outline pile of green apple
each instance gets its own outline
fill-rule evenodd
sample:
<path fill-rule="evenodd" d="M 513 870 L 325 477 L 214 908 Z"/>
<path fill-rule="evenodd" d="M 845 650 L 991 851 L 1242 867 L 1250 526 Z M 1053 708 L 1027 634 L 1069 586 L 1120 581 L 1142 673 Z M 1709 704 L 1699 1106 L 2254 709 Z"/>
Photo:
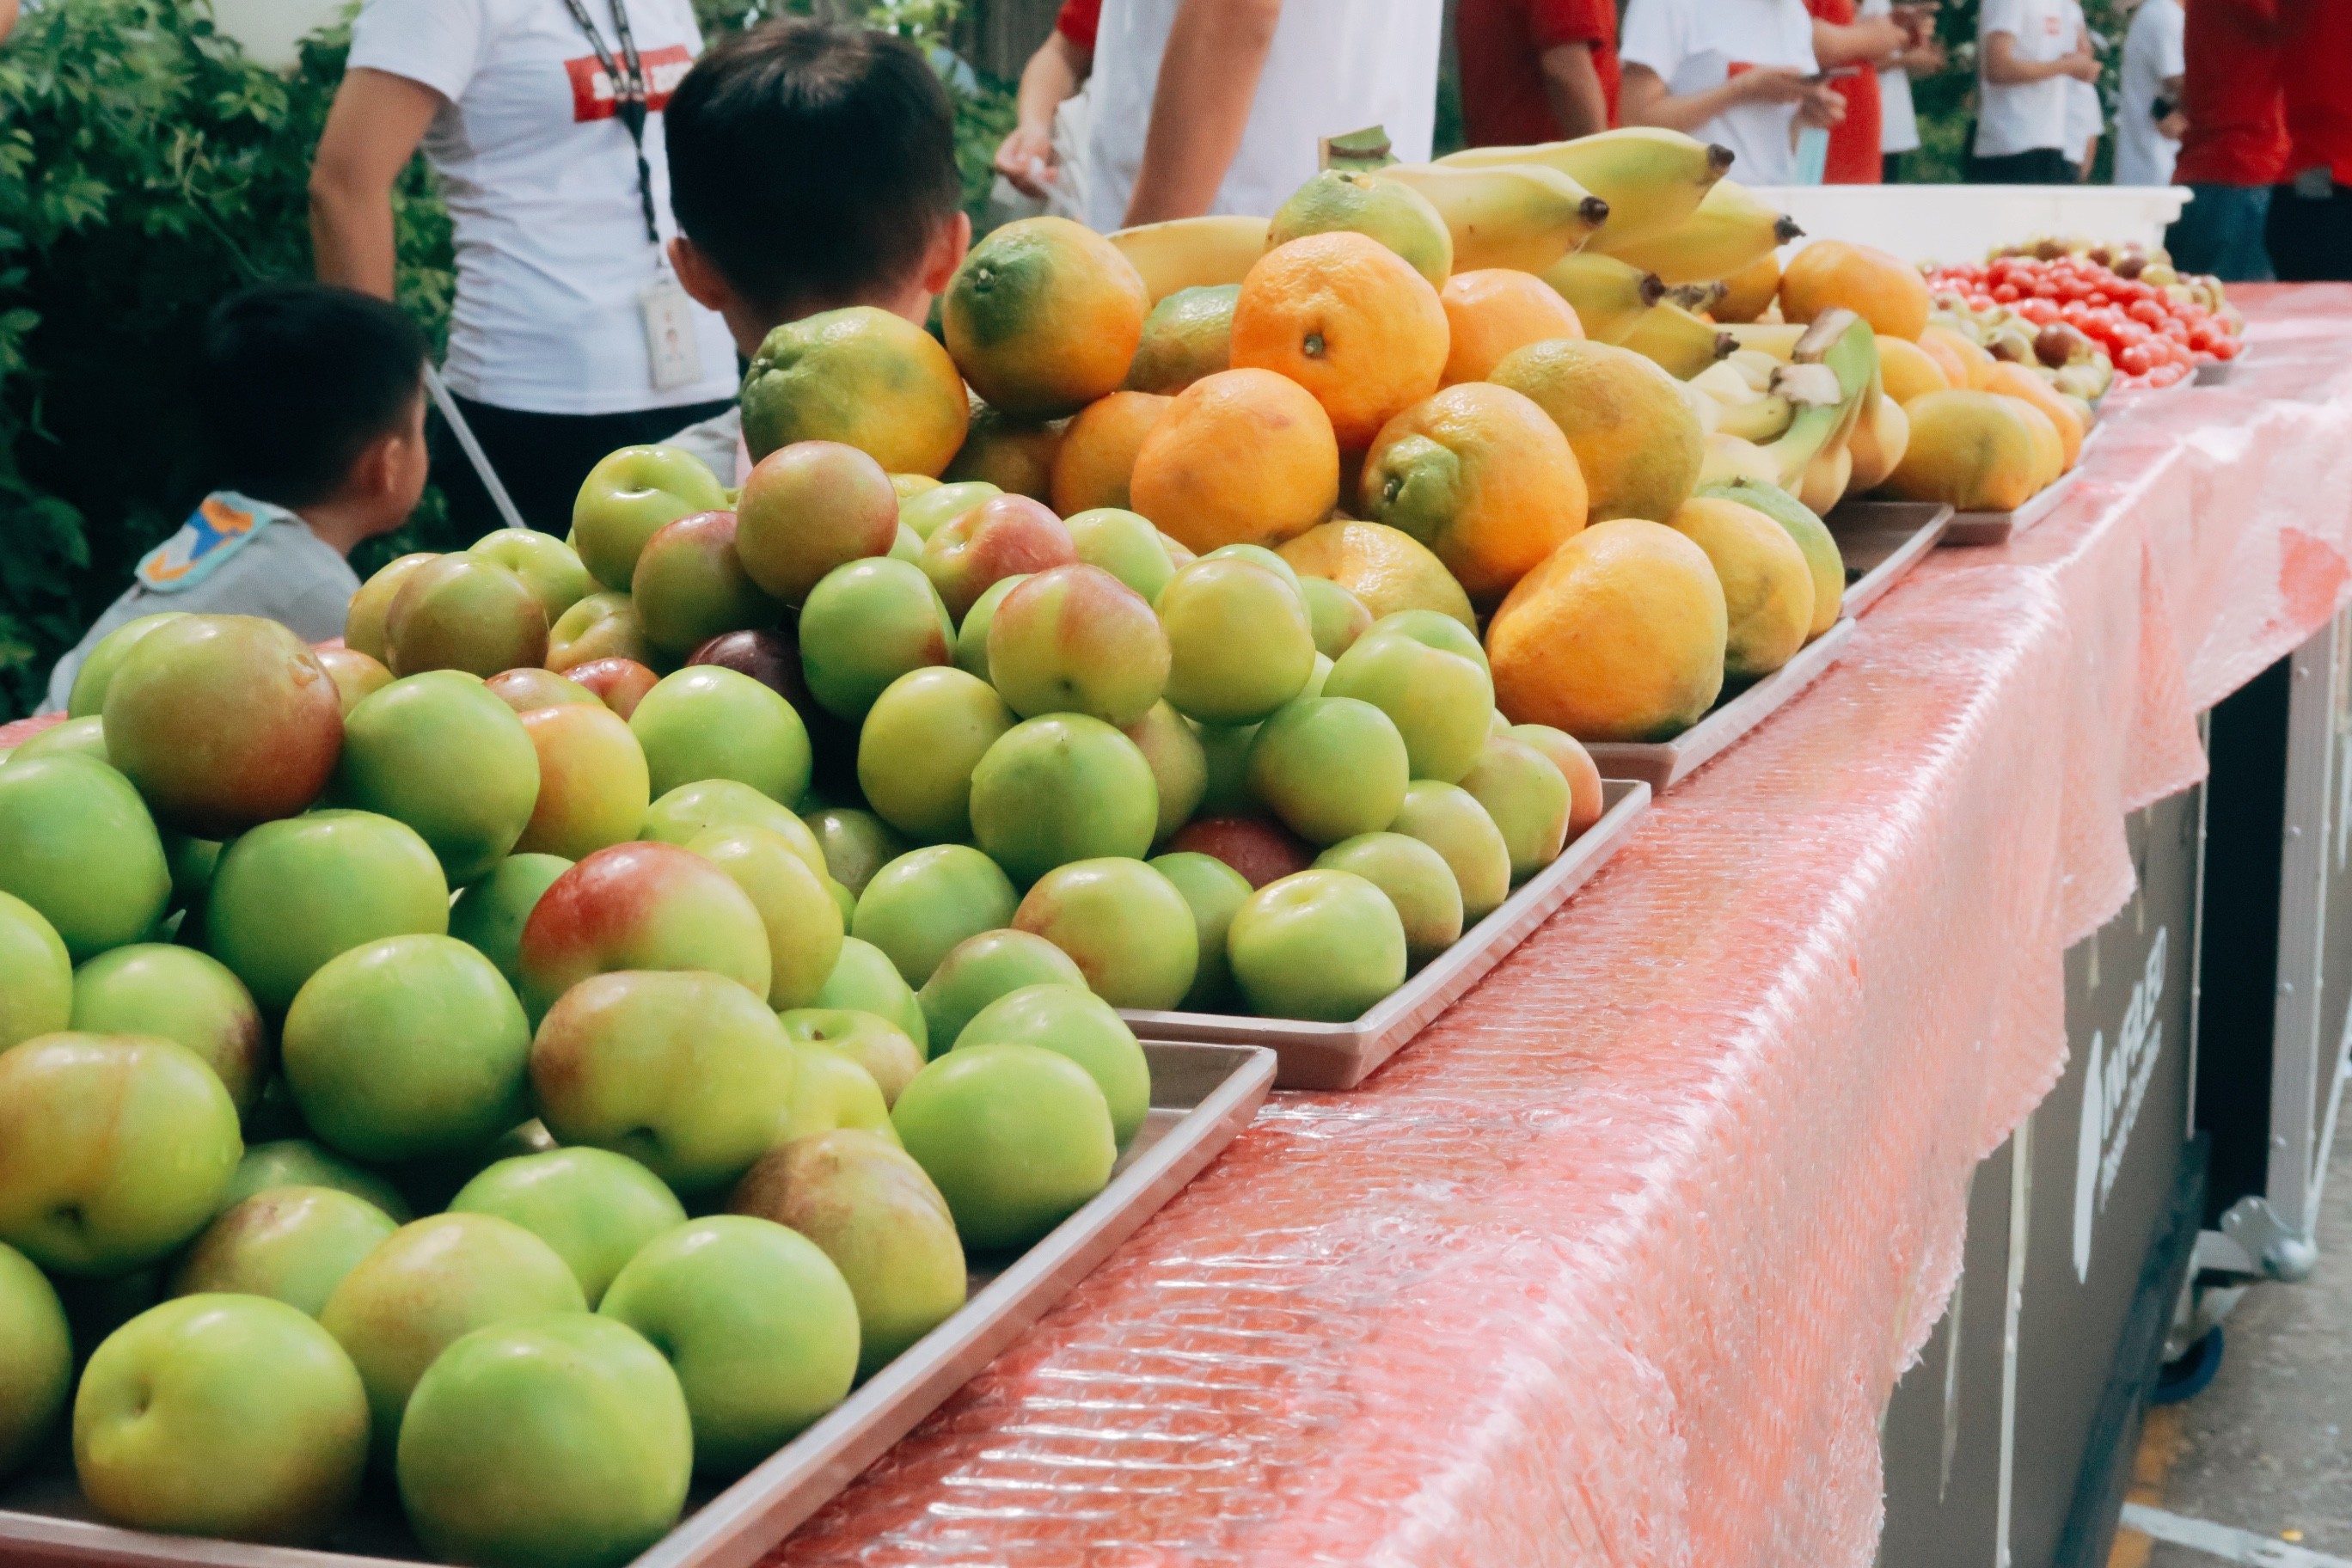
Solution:
<path fill-rule="evenodd" d="M 91 1507 L 131 1525 L 261 1541 L 322 1540 L 366 1487 L 392 1488 L 428 1552 L 493 1564 L 624 1562 L 673 1524 L 693 1474 L 723 1479 L 756 1464 L 962 1304 L 968 1253 L 1015 1254 L 1098 1193 L 1150 1108 L 1146 1058 L 1118 1009 L 1198 1008 L 1346 1020 L 1389 994 L 1600 815 L 1598 773 L 1566 734 L 1500 721 L 1475 631 L 1433 611 L 1374 617 L 1347 592 L 1249 545 L 1195 559 L 1131 511 L 1054 512 L 989 486 L 895 479 L 856 448 L 812 441 L 772 453 L 732 494 L 689 456 L 659 447 L 615 452 L 583 484 L 571 540 L 508 530 L 462 552 L 396 560 L 354 595 L 343 646 L 309 649 L 268 621 L 205 616 L 149 616 L 101 642 L 76 680 L 69 717 L 0 762 L 0 1471 L 66 1445 Z"/>

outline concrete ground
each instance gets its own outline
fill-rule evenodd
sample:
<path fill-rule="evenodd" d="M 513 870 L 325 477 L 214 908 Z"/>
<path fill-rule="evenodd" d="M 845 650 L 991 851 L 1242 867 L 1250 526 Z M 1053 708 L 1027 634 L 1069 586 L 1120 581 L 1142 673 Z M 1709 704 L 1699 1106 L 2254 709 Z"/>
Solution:
<path fill-rule="evenodd" d="M 2226 1353 L 2215 1381 L 2191 1402 L 2152 1410 L 2138 1458 L 2132 1501 L 2338 1558 L 2352 1559 L 2352 1138 L 2337 1139 L 2319 1226 L 2320 1258 L 2313 1277 L 2299 1286 L 2267 1284 L 2251 1290 L 2225 1322 Z M 2126 1530 L 2120 1532 L 2108 1568 L 2212 1568 L 2217 1562 L 2266 1562 L 2266 1554 L 2215 1555 Z"/>

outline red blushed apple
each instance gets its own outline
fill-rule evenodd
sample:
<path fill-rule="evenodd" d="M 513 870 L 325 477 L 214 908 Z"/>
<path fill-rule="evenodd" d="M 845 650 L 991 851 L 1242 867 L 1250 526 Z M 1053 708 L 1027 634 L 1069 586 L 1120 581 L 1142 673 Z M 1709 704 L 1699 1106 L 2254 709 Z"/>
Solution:
<path fill-rule="evenodd" d="M 924 543 L 920 564 L 958 624 L 984 590 L 1004 577 L 1038 572 L 1077 561 L 1076 546 L 1066 528 L 1049 507 L 1022 495 L 1000 495 L 987 500 L 938 530 Z"/>
<path fill-rule="evenodd" d="M 571 668 L 563 677 L 590 691 L 615 714 L 625 721 L 632 716 L 638 701 L 660 679 L 649 667 L 633 659 L 615 657 L 594 659 Z"/>
<path fill-rule="evenodd" d="M 769 936 L 757 909 L 726 872 L 701 856 L 672 845 L 633 841 L 590 854 L 555 880 L 540 899 L 524 927 L 517 954 L 524 1002 L 535 1016 L 543 1013 L 572 986 L 593 974 L 624 970 L 705 970 L 734 979 L 761 997 L 771 988 Z"/>
<path fill-rule="evenodd" d="M 1276 824 L 1246 817 L 1211 817 L 1194 821 L 1177 832 L 1167 847 L 1172 852 L 1191 851 L 1207 854 L 1238 871 L 1255 889 L 1314 865 L 1314 849 Z"/>
<path fill-rule="evenodd" d="M 736 551 L 749 576 L 770 595 L 795 605 L 829 572 L 851 561 L 890 552 L 899 522 L 898 495 L 887 471 L 866 452 L 842 443 L 818 440 L 793 443 L 763 457 L 746 478 L 738 501 Z"/>
<path fill-rule="evenodd" d="M 1138 722 L 1160 700 L 1171 667 L 1169 643 L 1149 602 L 1111 574 L 1096 566 L 1073 563 L 1028 576 L 1002 599 L 990 621 L 987 640 L 990 678 L 1012 710 L 1025 717 L 1065 711 L 1082 712 L 1120 728 Z"/>

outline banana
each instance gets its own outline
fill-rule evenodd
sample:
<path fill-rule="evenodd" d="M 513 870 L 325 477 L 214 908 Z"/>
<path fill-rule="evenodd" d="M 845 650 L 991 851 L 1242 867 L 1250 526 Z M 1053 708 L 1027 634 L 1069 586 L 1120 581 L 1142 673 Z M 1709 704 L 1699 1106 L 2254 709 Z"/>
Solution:
<path fill-rule="evenodd" d="M 1734 350 L 1723 363 L 1738 371 L 1751 387 L 1759 392 L 1769 389 L 1772 375 L 1781 363 L 1770 355 L 1754 348 L 1743 346 Z"/>
<path fill-rule="evenodd" d="M 1665 300 L 1695 313 L 1707 312 L 1723 300 L 1728 291 L 1726 284 L 1719 282 L 1681 284 L 1667 289 Z"/>
<path fill-rule="evenodd" d="M 1564 174 L 1538 165 L 1510 164 L 1469 168 L 1424 163 L 1392 165 L 1378 175 L 1417 190 L 1435 206 L 1454 237 L 1455 271 L 1502 267 L 1538 273 L 1587 243 L 1609 216 L 1609 205 Z"/>
<path fill-rule="evenodd" d="M 1660 302 L 1640 317 L 1621 342 L 1622 347 L 1649 357 L 1678 379 L 1686 380 L 1729 353 L 1735 345 L 1728 334 L 1676 305 Z"/>
<path fill-rule="evenodd" d="M 1867 322 L 1843 308 L 1830 310 L 1804 327 L 1791 352 L 1790 363 L 1775 374 L 1773 390 L 1798 406 L 1787 430 L 1764 450 L 1780 468 L 1780 485 L 1813 505 L 1812 496 L 1829 494 L 1821 510 L 1842 495 L 1852 468 L 1845 444 L 1867 400 L 1882 395 L 1875 339 Z"/>
<path fill-rule="evenodd" d="M 1706 438 L 1704 460 L 1696 491 L 1702 492 L 1709 486 L 1743 478 L 1777 487 L 1781 472 L 1779 463 L 1761 447 L 1746 439 L 1719 431 Z"/>
<path fill-rule="evenodd" d="M 1669 229 L 1689 217 L 1734 162 L 1731 151 L 1662 128 L 1627 127 L 1569 141 L 1517 148 L 1478 148 L 1450 154 L 1440 163 L 1470 168 L 1528 162 L 1553 169 L 1574 180 L 1611 205 L 1611 226 L 1622 243 Z"/>
<path fill-rule="evenodd" d="M 1736 353 L 1751 352 L 1768 357 L 1780 364 L 1791 363 L 1796 347 L 1808 330 L 1804 323 L 1732 323 L 1724 328 L 1734 339 L 1738 346 Z"/>
<path fill-rule="evenodd" d="M 1565 299 L 1576 313 L 1588 339 L 1606 343 L 1617 343 L 1638 320 L 1663 298 L 1663 285 L 1655 277 L 1609 258 L 1580 251 L 1567 256 L 1539 273 L 1543 280 Z"/>
<path fill-rule="evenodd" d="M 1704 436 L 1715 434 L 1725 411 L 1724 405 L 1704 390 L 1696 388 L 1685 381 L 1677 384 L 1677 391 L 1698 424 Z"/>
<path fill-rule="evenodd" d="M 1763 394 L 1763 390 L 1751 383 L 1740 368 L 1727 359 L 1706 367 L 1690 378 L 1691 384 L 1726 405 L 1738 405 L 1755 401 Z"/>
<path fill-rule="evenodd" d="M 1736 182 L 1724 179 L 1708 190 L 1696 210 L 1683 222 L 1667 230 L 1629 239 L 1613 231 L 1596 237 L 1592 247 L 1660 276 L 1668 286 L 1721 279 L 1739 272 L 1802 233 L 1792 220 Z"/>
<path fill-rule="evenodd" d="M 1758 444 L 1777 440 L 1788 429 L 1795 416 L 1795 405 L 1777 393 L 1757 395 L 1750 402 L 1736 405 L 1726 405 L 1715 428 L 1719 432 Z"/>
<path fill-rule="evenodd" d="M 1153 303 L 1186 287 L 1237 284 L 1267 247 L 1268 219 L 1239 216 L 1216 216 L 1173 220 L 1119 230 L 1106 237 L 1137 269 Z"/>

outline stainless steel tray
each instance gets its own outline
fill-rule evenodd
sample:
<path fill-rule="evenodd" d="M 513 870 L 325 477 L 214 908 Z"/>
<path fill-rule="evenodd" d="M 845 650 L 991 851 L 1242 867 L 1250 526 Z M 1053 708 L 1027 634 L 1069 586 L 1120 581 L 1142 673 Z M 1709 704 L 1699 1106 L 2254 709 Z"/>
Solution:
<path fill-rule="evenodd" d="M 2200 386 L 2226 384 L 2234 378 L 2235 372 L 2245 357 L 2242 348 L 2237 358 L 2231 360 L 2212 360 L 2197 364 L 2188 383 Z"/>
<path fill-rule="evenodd" d="M 1947 503 L 1859 500 L 1841 503 L 1823 518 L 1845 562 L 1847 581 L 1842 612 L 1850 616 L 1861 616 L 1905 575 L 1941 540 L 1956 511 Z"/>
<path fill-rule="evenodd" d="M 1276 1079 L 1275 1053 L 1248 1045 L 1145 1042 L 1152 1081 L 1152 1110 L 1119 1160 L 1106 1189 L 1029 1250 L 1003 1267 L 974 1268 L 968 1304 L 852 1394 L 848 1400 L 753 1470 L 716 1495 L 698 1489 L 680 1525 L 635 1561 L 634 1568 L 749 1568 L 1017 1338 L 1211 1162 L 1247 1125 Z M 375 1493 L 326 1549 L 294 1549 L 152 1534 L 95 1523 L 79 1500 L 69 1471 L 55 1459 L 0 1486 L 0 1564 L 117 1565 L 121 1568 L 373 1568 L 425 1561 L 389 1499 Z"/>
<path fill-rule="evenodd" d="M 2011 511 L 1957 511 L 1945 532 L 1942 542 L 1948 545 L 1995 545 L 2003 543 L 2043 520 L 2067 497 L 2083 473 L 2080 464 Z"/>
<path fill-rule="evenodd" d="M 1347 1089 L 1356 1086 L 1440 1016 L 1598 871 L 1627 840 L 1652 796 L 1646 783 L 1604 777 L 1604 813 L 1558 858 L 1405 984 L 1352 1022 L 1339 1023 L 1173 1011 L 1125 1010 L 1122 1015 L 1139 1034 L 1154 1037 L 1252 1044 L 1271 1047 L 1279 1058 L 1276 1085 L 1287 1089 Z"/>
<path fill-rule="evenodd" d="M 1846 615 L 1777 671 L 1728 698 L 1681 735 L 1660 742 L 1596 742 L 1587 746 L 1604 776 L 1639 778 L 1649 784 L 1653 791 L 1661 794 L 1747 734 L 1820 677 L 1842 654 L 1853 634 L 1855 622 Z"/>

